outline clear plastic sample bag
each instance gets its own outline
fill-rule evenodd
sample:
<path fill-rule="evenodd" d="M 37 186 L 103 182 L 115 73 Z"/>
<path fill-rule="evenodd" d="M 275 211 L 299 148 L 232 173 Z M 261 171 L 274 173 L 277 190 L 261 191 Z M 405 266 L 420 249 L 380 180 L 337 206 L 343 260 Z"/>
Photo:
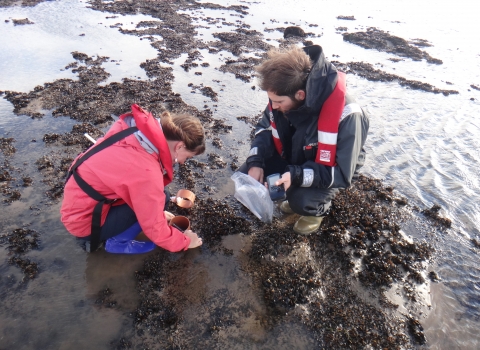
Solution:
<path fill-rule="evenodd" d="M 244 174 L 240 172 L 235 172 L 231 177 L 235 184 L 235 192 L 234 197 L 246 207 L 257 217 L 264 222 L 271 223 L 273 215 L 273 203 L 266 187 L 247 174 Z"/>

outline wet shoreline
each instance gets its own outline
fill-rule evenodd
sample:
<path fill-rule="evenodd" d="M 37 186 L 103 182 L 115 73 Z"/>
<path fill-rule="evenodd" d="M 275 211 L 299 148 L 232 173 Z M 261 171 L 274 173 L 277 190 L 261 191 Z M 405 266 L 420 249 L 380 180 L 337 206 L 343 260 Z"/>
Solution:
<path fill-rule="evenodd" d="M 307 337 L 302 347 L 338 347 L 409 348 L 428 342 L 423 333 L 421 318 L 428 312 L 429 304 L 419 290 L 439 280 L 429 266 L 434 258 L 433 248 L 424 242 L 411 242 L 404 234 L 406 222 L 418 222 L 414 237 L 430 237 L 449 229 L 448 220 L 437 215 L 440 208 L 415 208 L 379 180 L 363 177 L 335 200 L 334 207 L 319 232 L 307 238 L 294 235 L 291 228 L 293 218 L 280 217 L 271 228 L 261 224 L 229 195 L 223 200 L 211 198 L 219 196 L 217 178 L 235 171 L 243 157 L 230 152 L 218 135 L 229 137 L 232 127 L 224 119 L 216 119 L 210 107 L 200 110 L 187 104 L 171 89 L 172 69 L 167 65 L 187 52 L 187 58 L 182 67 L 186 72 L 204 64 L 198 50 L 204 49 L 214 54 L 221 50 L 231 52 L 237 59 L 227 60 L 221 68 L 232 79 L 240 79 L 251 89 L 254 66 L 270 46 L 262 41 L 262 33 L 247 27 L 241 20 L 228 23 L 237 28 L 234 33 L 217 33 L 215 42 L 207 44 L 195 38 L 195 28 L 188 16 L 178 14 L 179 10 L 205 7 L 229 9 L 240 17 L 248 12 L 248 6 L 222 6 L 179 1 L 175 3 L 142 1 L 105 3 L 92 1 L 91 8 L 111 14 L 147 14 L 162 20 L 155 23 L 142 23 L 124 34 L 141 36 L 150 35 L 151 45 L 159 50 L 159 56 L 142 64 L 149 81 L 125 79 L 120 83 L 103 84 L 109 75 L 101 65 L 110 58 L 100 56 L 92 57 L 80 52 L 72 52 L 73 62 L 64 68 L 76 73 L 79 80 L 63 79 L 38 86 L 28 93 L 1 91 L 0 95 L 14 105 L 13 114 L 33 118 L 32 123 L 43 118 L 47 109 L 54 118 L 69 117 L 77 122 L 68 133 L 44 133 L 43 140 L 34 140 L 44 154 L 35 160 L 36 175 L 11 165 L 16 153 L 14 137 L 1 137 L 2 165 L 0 169 L 4 206 L 22 200 L 22 191 L 17 188 L 30 186 L 33 178 L 41 177 L 46 202 L 29 210 L 49 212 L 49 205 L 61 200 L 64 175 L 74 156 L 91 144 L 82 135 L 87 132 L 97 139 L 113 120 L 112 115 L 121 115 L 134 102 L 158 115 L 164 110 L 189 112 L 199 117 L 205 125 L 210 146 L 205 159 L 188 162 L 176 172 L 175 186 L 193 189 L 199 199 L 197 206 L 189 211 L 172 208 L 177 214 L 187 214 L 205 242 L 198 259 L 204 263 L 217 259 L 231 265 L 234 275 L 251 286 L 246 302 L 237 289 L 214 287 L 202 275 L 206 271 L 200 270 L 192 279 L 178 280 L 177 273 L 191 268 L 196 258 L 162 252 L 150 255 L 135 275 L 140 302 L 135 309 L 128 311 L 132 327 L 125 336 L 112 340 L 112 348 L 127 348 L 160 344 L 167 348 L 210 347 L 215 344 L 230 346 L 242 337 L 244 347 L 254 343 L 268 345 L 278 328 L 296 329 Z M 18 227 L 2 235 L 0 243 L 8 252 L 8 263 L 19 267 L 25 275 L 23 282 L 42 278 L 42 266 L 29 259 L 29 251 L 41 248 L 41 234 L 25 227 Z M 98 305 L 113 309 L 117 308 L 116 291 L 107 287 L 97 290 Z M 393 77 L 364 63 L 361 67 L 376 81 L 408 81 L 398 76 Z M 231 250 L 223 244 L 227 235 L 248 236 L 246 247 Z M 430 85 L 413 82 L 408 87 L 446 95 L 454 92 L 435 88 Z M 195 86 L 190 87 L 214 101 L 219 97 L 210 86 Z M 401 294 L 402 305 L 397 304 L 386 298 L 386 291 L 393 286 Z M 280 41 L 281 45 L 308 42 L 308 36 L 291 36 Z M 256 320 L 255 330 L 262 329 L 263 336 L 251 337 L 252 329 L 243 327 L 252 319 Z M 347 68 L 359 75 L 358 64 L 338 64 L 339 69 Z M 254 116 L 237 117 L 253 128 Z M 201 305 L 201 310 L 193 316 L 188 311 Z M 223 19 L 207 19 L 212 24 Z M 190 332 L 200 333 L 200 337 L 192 337 Z M 285 347 L 292 340 L 282 339 Z M 161 36 L 162 40 L 156 40 L 152 35 Z M 255 57 L 242 58 L 253 53 Z"/>

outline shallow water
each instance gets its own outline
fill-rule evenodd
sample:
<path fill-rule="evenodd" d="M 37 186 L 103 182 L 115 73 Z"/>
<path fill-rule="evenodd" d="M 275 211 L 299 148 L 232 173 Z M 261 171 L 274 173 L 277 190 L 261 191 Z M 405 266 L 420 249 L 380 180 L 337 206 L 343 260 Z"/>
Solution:
<path fill-rule="evenodd" d="M 478 331 L 480 314 L 479 282 L 480 278 L 478 251 L 469 240 L 473 238 L 480 239 L 480 123 L 476 117 L 480 110 L 480 92 L 471 88 L 471 84 L 480 86 L 480 44 L 475 37 L 480 29 L 474 0 L 451 3 L 420 1 L 316 1 L 314 6 L 308 2 L 276 1 L 241 2 L 249 7 L 249 14 L 241 19 L 262 33 L 264 28 L 297 25 L 320 36 L 309 39 L 323 47 L 327 57 L 341 62 L 366 61 L 380 69 L 410 79 L 429 83 L 437 88 L 458 90 L 460 94 L 446 96 L 406 89 L 395 83 L 376 83 L 348 74 L 349 90 L 371 114 L 371 128 L 367 142 L 368 160 L 363 170 L 365 174 L 382 179 L 422 209 L 438 204 L 442 207 L 441 215 L 451 219 L 453 227 L 443 235 L 429 238 L 437 250 L 435 270 L 442 279 L 441 283 L 431 283 L 431 309 L 422 321 L 430 349 L 472 349 L 480 347 Z M 12 161 L 17 167 L 25 167 L 36 185 L 22 191 L 22 200 L 1 208 L 2 234 L 27 223 L 42 234 L 41 250 L 30 252 L 28 256 L 39 263 L 41 271 L 38 277 L 27 284 L 19 284 L 22 275 L 17 268 L 7 265 L 7 251 L 0 248 L 0 330 L 0 347 L 22 349 L 57 348 L 61 349 L 106 348 L 111 340 L 132 331 L 128 314 L 136 305 L 133 272 L 141 266 L 144 256 L 119 257 L 106 254 L 86 255 L 68 236 L 58 220 L 58 203 L 36 213 L 29 209 L 32 205 L 48 202 L 35 188 L 41 187 L 41 178 L 32 162 L 44 153 L 39 142 L 45 133 L 68 131 L 74 123 L 67 118 L 53 118 L 48 112 L 41 121 L 14 115 L 10 103 L 0 98 L 0 137 L 15 137 L 17 151 Z M 63 68 L 73 61 L 71 51 L 110 57 L 113 61 L 102 65 L 111 75 L 107 83 L 125 78 L 148 79 L 139 64 L 157 54 L 148 41 L 122 34 L 110 26 L 121 22 L 124 29 L 131 29 L 133 24 L 153 18 L 141 15 L 106 18 L 112 15 L 87 9 L 85 2 L 69 0 L 42 3 L 32 8 L 0 8 L 0 90 L 28 92 L 38 85 L 74 75 Z M 237 116 L 256 116 L 264 109 L 266 94 L 257 89 L 215 69 L 231 54 L 211 55 L 202 50 L 203 59 L 211 66 L 194 68 L 204 74 L 199 77 L 178 66 L 186 59 L 182 57 L 175 61 L 173 91 L 180 93 L 185 102 L 200 109 L 206 104 L 213 110 L 215 118 L 225 118 L 234 132 L 219 137 L 243 159 L 250 146 L 245 141 L 250 127 L 236 120 Z M 343 41 L 335 28 L 345 26 L 351 31 L 375 27 L 408 40 L 418 38 L 429 40 L 433 47 L 422 48 L 432 56 L 444 60 L 442 66 L 408 60 L 395 63 L 389 60 L 392 55 L 358 47 Z M 182 254 L 182 258 L 193 264 L 186 286 L 191 286 L 196 281 L 215 292 L 228 285 L 232 293 L 239 294 L 244 291 L 238 281 L 249 283 L 238 270 L 243 242 L 241 237 L 228 237 L 224 244 L 235 252 L 232 258 L 203 256 L 193 252 Z M 281 338 L 282 324 L 267 335 L 253 319 L 249 331 L 253 337 L 240 342 L 241 346 L 258 342 L 279 348 L 308 348 L 308 340 Z M 106 285 L 114 292 L 119 307 L 114 309 L 96 303 L 97 295 Z M 199 93 L 191 93 L 188 83 L 210 85 L 218 94 L 219 102 L 213 102 Z M 201 10 L 202 15 L 236 21 L 238 14 L 222 10 Z M 217 198 L 234 191 L 227 174 L 218 180 Z M 229 31 L 232 27 L 200 29 L 198 37 L 212 41 L 211 31 Z M 263 32 L 271 45 L 283 35 L 280 31 Z M 254 304 L 252 308 L 261 313 L 261 301 L 248 293 L 244 297 Z M 30 18 L 34 25 L 14 26 L 10 19 Z M 356 21 L 337 20 L 341 16 L 355 16 Z M 295 326 L 293 334 L 302 334 L 301 326 Z M 238 2 L 216 1 L 227 6 Z"/>

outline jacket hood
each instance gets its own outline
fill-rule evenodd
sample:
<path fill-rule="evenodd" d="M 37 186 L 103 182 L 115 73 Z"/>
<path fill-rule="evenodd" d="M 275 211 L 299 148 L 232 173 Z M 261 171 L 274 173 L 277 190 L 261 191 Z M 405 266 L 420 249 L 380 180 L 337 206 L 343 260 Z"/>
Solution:
<path fill-rule="evenodd" d="M 164 181 L 165 185 L 169 184 L 173 178 L 173 166 L 171 156 L 166 139 L 160 127 L 156 122 L 152 114 L 144 110 L 136 104 L 131 105 L 132 113 L 120 116 L 122 119 L 129 115 L 133 115 L 137 127 L 159 151 L 159 158 L 164 170 Z"/>
<path fill-rule="evenodd" d="M 304 122 L 303 118 L 308 118 L 311 111 L 320 111 L 325 101 L 330 95 L 334 89 L 338 80 L 337 73 L 337 69 L 325 58 L 322 47 L 318 45 L 314 45 L 303 48 L 313 62 L 311 70 L 307 79 L 306 90 L 306 97 L 305 102 L 302 106 L 295 110 L 290 111 L 286 113 L 287 118 L 295 125 L 295 124 Z"/>
<path fill-rule="evenodd" d="M 338 79 L 337 74 L 337 70 L 330 62 L 326 60 L 322 49 L 319 45 L 314 45 L 303 48 L 310 57 L 313 62 L 311 71 L 307 80 L 306 91 L 307 92 L 305 105 L 314 110 L 319 110 L 325 101 L 335 88 Z"/>

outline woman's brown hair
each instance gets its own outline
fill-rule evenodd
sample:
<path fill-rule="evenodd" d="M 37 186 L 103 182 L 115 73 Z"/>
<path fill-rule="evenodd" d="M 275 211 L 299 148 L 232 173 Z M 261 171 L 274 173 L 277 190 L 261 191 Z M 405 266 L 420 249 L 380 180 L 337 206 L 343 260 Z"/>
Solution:
<path fill-rule="evenodd" d="M 163 112 L 160 117 L 160 122 L 166 139 L 172 141 L 184 141 L 187 150 L 197 155 L 203 153 L 205 150 L 205 134 L 204 129 L 199 119 L 189 114 L 171 114 L 168 112 Z"/>
<path fill-rule="evenodd" d="M 267 59 L 255 68 L 260 88 L 265 91 L 270 91 L 279 96 L 288 96 L 294 99 L 295 93 L 299 90 L 305 90 L 307 78 L 311 68 L 312 63 L 309 57 L 302 48 L 295 47 L 291 47 L 284 49 L 271 49 L 267 54 Z"/>

